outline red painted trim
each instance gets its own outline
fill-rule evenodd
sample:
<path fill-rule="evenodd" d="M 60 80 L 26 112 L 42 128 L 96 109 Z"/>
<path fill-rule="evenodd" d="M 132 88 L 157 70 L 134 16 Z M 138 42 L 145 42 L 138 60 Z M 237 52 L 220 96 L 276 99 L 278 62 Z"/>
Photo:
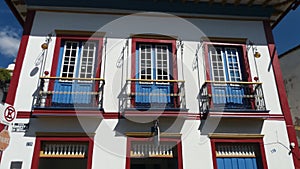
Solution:
<path fill-rule="evenodd" d="M 131 137 L 127 137 L 127 141 L 126 154 L 126 162 L 125 169 L 130 169 L 130 158 L 131 144 L 132 140 L 133 141 Z"/>
<path fill-rule="evenodd" d="M 206 80 L 212 80 L 210 76 L 211 68 L 211 66 L 209 56 L 209 46 L 222 46 L 220 47 L 229 46 L 240 47 L 242 51 L 242 59 L 241 63 L 244 64 L 241 66 L 243 75 L 243 80 L 248 80 L 246 81 L 251 82 L 252 80 L 250 67 L 248 57 L 246 44 L 239 44 L 229 43 L 211 42 L 204 42 L 204 52 L 205 60 L 206 68 L 205 66 L 206 72 Z M 210 99 L 209 104 L 211 109 L 213 109 L 214 105 L 213 106 L 213 101 L 214 100 Z M 208 86 L 208 93 L 211 94 L 212 92 L 211 86 Z"/>
<path fill-rule="evenodd" d="M 108 113 L 106 112 L 102 114 L 102 117 L 105 119 L 120 119 L 121 118 L 119 112 L 112 112 Z"/>
<path fill-rule="evenodd" d="M 102 60 L 102 56 L 103 42 L 103 38 L 101 38 L 98 42 L 98 50 L 97 54 L 98 52 L 97 64 L 95 64 L 100 66 L 97 66 L 95 73 L 95 77 L 100 77 L 101 70 Z M 99 86 L 102 85 L 100 81 L 96 81 L 98 82 L 95 82 L 94 91 L 100 92 L 99 91 Z M 99 100 L 99 95 L 96 95 L 98 96 L 94 98 L 94 106 L 97 106 L 97 102 L 99 102 L 96 100 Z M 103 91 L 102 92 L 103 94 Z"/>
<path fill-rule="evenodd" d="M 206 67 L 205 65 L 206 73 L 206 80 L 207 80 L 211 79 L 210 74 L 210 67 L 209 69 L 210 65 L 209 58 L 209 53 L 208 44 L 205 43 L 204 45 L 204 49 L 205 63 Z"/>
<path fill-rule="evenodd" d="M 206 79 L 204 80 L 207 80 L 211 79 L 210 74 L 210 66 L 209 55 L 209 51 L 208 47 L 209 48 L 207 44 L 205 42 L 204 47 L 204 51 L 205 63 Z M 210 98 L 209 101 L 210 108 L 213 108 L 214 107 L 213 102 L 212 98 L 211 100 Z M 207 91 L 208 93 L 212 93 L 212 90 L 210 85 L 207 86 Z M 205 115 L 204 120 L 206 117 Z"/>
<path fill-rule="evenodd" d="M 145 116 L 152 117 L 159 117 L 157 116 L 162 117 L 188 117 L 189 114 L 191 114 L 191 113 L 187 113 L 175 111 L 166 111 L 162 112 L 163 110 L 161 111 L 146 111 L 145 113 L 141 111 L 125 111 L 127 112 L 123 115 L 126 117 L 135 116 L 143 116 L 147 117 Z"/>
<path fill-rule="evenodd" d="M 245 80 L 248 80 L 246 81 L 251 82 L 252 80 L 251 72 L 248 58 L 247 48 L 245 44 L 242 45 L 243 61 L 243 65 L 245 69 L 246 73 L 245 71 L 246 75 L 245 74 L 246 78 Z"/>
<path fill-rule="evenodd" d="M 133 79 L 137 78 L 136 75 L 136 38 L 133 38 L 132 41 L 131 56 L 131 78 L 135 78 Z M 135 82 L 131 82 L 131 86 L 129 87 L 132 89 L 130 89 L 132 93 L 135 93 L 136 89 L 135 88 Z M 135 101 L 134 97 L 133 99 L 132 97 L 130 101 L 131 102 L 131 106 L 134 107 L 136 106 Z"/>
<path fill-rule="evenodd" d="M 25 23 L 23 33 L 20 44 L 19 49 L 16 60 L 15 66 L 11 80 L 10 85 L 7 96 L 6 100 L 6 104 L 7 103 L 11 105 L 14 105 L 17 89 L 19 82 L 21 72 L 23 63 L 25 56 L 26 51 L 29 38 L 35 14 L 35 11 L 28 10 L 26 21 Z"/>
<path fill-rule="evenodd" d="M 74 116 L 72 117 L 79 116 L 103 116 L 103 111 L 101 110 L 68 110 L 56 109 L 58 110 L 46 109 L 42 109 L 38 110 L 33 110 L 32 112 L 32 116 Z M 108 114 L 107 116 L 109 116 Z"/>
<path fill-rule="evenodd" d="M 222 42 L 208 41 L 203 42 L 207 45 L 216 46 L 234 46 L 239 47 L 244 45 L 245 44 L 237 43 L 230 43 Z"/>
<path fill-rule="evenodd" d="M 271 59 L 271 63 L 273 68 L 273 72 L 275 77 L 275 81 L 277 86 L 277 90 L 281 107 L 281 109 L 285 119 L 287 131 L 289 139 L 289 143 L 294 142 L 296 148 L 292 149 L 292 154 L 295 168 L 298 169 L 300 168 L 300 156 L 299 147 L 297 140 L 297 137 L 295 129 L 293 125 L 293 122 L 289 106 L 284 84 L 283 82 L 283 78 L 278 57 L 278 54 L 277 54 L 273 36 L 271 27 L 269 21 L 264 21 L 263 23 L 267 41 L 269 52 Z"/>
<path fill-rule="evenodd" d="M 22 111 L 18 111 L 17 113 L 17 117 L 15 118 L 22 118 L 20 119 L 25 118 L 30 118 L 31 114 L 31 112 Z"/>
<path fill-rule="evenodd" d="M 130 169 L 130 156 L 131 146 L 131 142 L 136 141 L 144 142 L 148 142 L 152 141 L 153 138 L 139 137 L 127 137 L 126 157 L 126 168 L 124 169 Z M 178 169 L 183 169 L 183 165 L 182 150 L 181 138 L 163 138 L 163 137 L 159 139 L 161 140 L 159 141 L 164 142 L 176 142 L 177 146 L 177 150 L 178 158 L 177 156 L 178 164 Z"/>
<path fill-rule="evenodd" d="M 88 153 L 87 168 L 87 169 L 91 169 L 92 167 L 93 154 L 94 144 L 94 139 L 89 138 L 88 140 L 89 144 Z"/>
<path fill-rule="evenodd" d="M 122 116 L 120 116 L 119 112 L 106 112 L 99 110 L 52 110 L 42 109 L 40 110 L 32 110 L 32 116 L 39 117 L 49 117 L 54 116 L 67 117 L 86 116 L 90 116 L 99 117 L 105 119 L 120 119 L 124 117 L 134 117 L 138 116 L 151 117 L 174 117 L 174 118 L 178 117 L 183 118 L 186 120 L 201 120 L 201 115 L 199 113 L 171 111 L 164 111 L 166 112 L 156 111 L 158 112 L 152 111 L 142 114 L 138 111 L 128 111 Z M 210 112 L 209 117 L 239 118 L 258 118 L 266 120 L 280 121 L 284 120 L 284 115 L 271 114 L 260 112 L 262 113 L 256 112 L 258 113 L 248 112 Z M 31 112 L 22 111 L 17 113 L 17 118 L 30 118 Z"/>
<path fill-rule="evenodd" d="M 103 38 L 101 37 L 94 37 L 75 35 L 69 35 L 60 34 L 56 35 L 56 40 L 55 44 L 54 53 L 50 75 L 52 77 L 56 77 L 57 70 L 60 57 L 60 50 L 61 44 L 63 40 L 71 40 L 86 41 L 90 40 L 94 41 L 98 41 L 98 50 L 97 65 L 95 74 L 95 78 L 99 78 L 100 76 L 102 60 L 102 54 L 103 42 Z M 52 79 L 49 83 L 48 87 L 48 91 L 52 91 L 54 88 L 54 82 Z M 49 106 L 51 105 L 51 96 L 49 96 L 46 101 L 46 105 Z M 99 83 L 95 83 L 94 90 L 97 91 L 98 91 Z M 95 105 L 97 100 L 94 101 Z"/>
<path fill-rule="evenodd" d="M 37 137 L 35 143 L 34 151 L 33 153 L 32 160 L 31 169 L 38 169 L 39 162 L 39 158 L 41 145 L 41 138 Z"/>
<path fill-rule="evenodd" d="M 217 169 L 217 162 L 216 157 L 217 159 L 216 154 L 216 152 L 215 154 L 216 150 L 215 139 L 210 139 L 211 145 L 212 160 L 214 168 L 215 169 Z"/>
<path fill-rule="evenodd" d="M 260 153 L 262 160 L 263 169 L 268 169 L 268 165 L 267 164 L 265 152 L 263 140 L 262 138 L 260 139 L 254 139 L 240 138 L 238 139 L 211 139 L 211 149 L 214 168 L 215 169 L 217 169 L 216 154 L 216 149 L 215 144 L 218 143 L 257 143 L 260 149 Z"/>
<path fill-rule="evenodd" d="M 262 139 L 260 139 L 259 144 L 260 145 L 261 157 L 263 160 L 262 159 L 263 167 L 267 169 L 268 167 L 266 157 L 264 145 L 264 143 Z"/>
<path fill-rule="evenodd" d="M 132 38 L 131 58 L 131 78 L 136 79 L 140 78 L 135 76 L 137 76 L 136 67 L 136 43 L 158 43 L 171 44 L 172 50 L 172 64 L 174 64 L 169 66 L 172 66 L 172 70 L 171 74 L 173 78 L 173 80 L 177 80 L 178 78 L 177 56 L 176 53 L 176 42 L 175 38 L 174 40 L 154 39 L 142 38 Z M 131 85 L 131 92 L 134 93 L 135 93 L 135 82 L 132 82 Z M 134 107 L 135 107 L 135 100 L 133 97 L 131 100 L 131 106 Z M 177 100 L 179 100 L 177 97 L 177 99 L 175 98 L 174 102 L 176 107 Z M 178 91 L 176 90 L 178 89 L 176 85 L 174 85 L 174 91 Z M 127 114 L 127 111 L 126 112 Z"/>
<path fill-rule="evenodd" d="M 267 112 L 216 112 L 210 111 L 208 115 L 210 117 L 221 117 L 238 118 L 261 118 L 266 119 L 273 115 L 271 115 Z"/>
<path fill-rule="evenodd" d="M 177 146 L 178 160 L 178 169 L 183 169 L 183 164 L 182 149 L 182 145 L 181 141 L 179 141 L 177 142 Z"/>
<path fill-rule="evenodd" d="M 58 64 L 60 49 L 61 41 L 61 37 L 57 36 L 56 39 L 54 50 L 54 55 L 52 61 L 53 64 L 52 65 L 50 75 L 51 77 L 55 77 L 56 76 L 56 72 Z"/>
<path fill-rule="evenodd" d="M 208 51 L 209 46 L 230 46 L 241 47 L 242 51 L 242 55 L 243 62 L 240 63 L 243 63 L 244 70 L 242 70 L 244 74 L 243 75 L 244 77 L 245 75 L 247 79 L 246 80 L 250 82 L 252 81 L 251 74 L 251 72 L 248 59 L 247 50 L 246 45 L 244 44 L 237 44 L 227 43 L 209 42 L 204 42 L 205 48 L 205 54 L 206 72 L 207 80 L 211 80 L 210 73 L 210 65 L 211 67 L 209 60 L 209 53 L 208 55 L 209 49 Z M 246 72 L 246 76 L 245 74 Z"/>
<path fill-rule="evenodd" d="M 40 152 L 41 147 L 41 143 L 45 141 L 66 141 L 83 142 L 88 142 L 88 150 L 87 169 L 91 169 L 92 168 L 93 150 L 94 142 L 93 138 L 89 137 L 36 137 L 35 145 L 32 160 L 32 164 L 31 169 L 38 169 Z"/>

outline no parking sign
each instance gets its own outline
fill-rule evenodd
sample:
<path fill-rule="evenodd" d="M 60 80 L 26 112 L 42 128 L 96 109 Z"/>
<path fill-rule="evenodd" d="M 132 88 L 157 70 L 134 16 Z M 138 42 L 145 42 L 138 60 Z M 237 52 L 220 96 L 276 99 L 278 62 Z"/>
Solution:
<path fill-rule="evenodd" d="M 17 117 L 17 113 L 14 107 L 10 105 L 8 105 L 4 107 L 3 113 L 1 119 L 1 123 L 8 125 L 13 122 L 16 118 Z"/>

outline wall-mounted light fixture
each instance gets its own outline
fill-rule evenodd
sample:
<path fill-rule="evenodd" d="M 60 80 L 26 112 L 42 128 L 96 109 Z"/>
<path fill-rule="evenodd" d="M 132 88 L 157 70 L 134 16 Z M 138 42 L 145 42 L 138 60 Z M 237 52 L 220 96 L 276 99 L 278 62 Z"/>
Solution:
<path fill-rule="evenodd" d="M 256 72 L 256 77 L 254 79 L 257 83 L 259 80 L 259 75 L 257 66 L 256 59 L 254 58 L 259 58 L 261 57 L 261 53 L 259 52 L 258 51 L 257 47 L 254 42 L 253 42 L 249 40 L 247 42 L 247 50 L 248 52 L 251 48 L 252 50 L 252 54 L 253 52 L 255 66 Z"/>
<path fill-rule="evenodd" d="M 261 56 L 260 52 L 258 52 L 257 47 L 254 42 L 253 42 L 249 40 L 248 39 L 247 46 L 247 50 L 250 50 L 251 47 L 253 54 L 255 58 L 260 58 Z"/>
<path fill-rule="evenodd" d="M 155 146 L 159 146 L 160 144 L 160 134 L 159 121 L 157 118 L 154 122 L 154 126 L 152 128 L 153 138 L 154 144 Z"/>
<path fill-rule="evenodd" d="M 289 156 L 292 152 L 292 151 L 295 147 L 295 143 L 293 142 L 290 143 L 290 147 Z"/>
<path fill-rule="evenodd" d="M 53 36 L 50 32 L 50 34 L 48 34 L 45 40 L 45 41 L 41 46 L 42 49 L 44 50 L 48 49 L 48 45 L 52 39 L 50 38 Z"/>

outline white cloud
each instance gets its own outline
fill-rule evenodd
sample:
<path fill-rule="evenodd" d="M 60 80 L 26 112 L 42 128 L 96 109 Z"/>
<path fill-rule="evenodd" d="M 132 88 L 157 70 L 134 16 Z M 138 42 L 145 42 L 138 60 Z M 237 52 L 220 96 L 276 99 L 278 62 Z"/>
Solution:
<path fill-rule="evenodd" d="M 0 54 L 9 57 L 16 57 L 19 48 L 20 38 L 20 37 L 18 33 L 19 31 L 14 29 L 10 27 L 7 27 L 0 29 Z"/>

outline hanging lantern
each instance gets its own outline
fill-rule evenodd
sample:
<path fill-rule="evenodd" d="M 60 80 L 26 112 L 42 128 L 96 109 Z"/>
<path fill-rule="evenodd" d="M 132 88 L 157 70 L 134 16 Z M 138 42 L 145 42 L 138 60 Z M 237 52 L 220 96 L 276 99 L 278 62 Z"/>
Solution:
<path fill-rule="evenodd" d="M 260 53 L 256 51 L 254 54 L 255 59 L 256 58 L 260 58 L 261 56 L 261 54 Z"/>
<path fill-rule="evenodd" d="M 41 47 L 43 50 L 48 49 L 48 44 L 47 43 L 43 43 L 41 46 Z"/>

